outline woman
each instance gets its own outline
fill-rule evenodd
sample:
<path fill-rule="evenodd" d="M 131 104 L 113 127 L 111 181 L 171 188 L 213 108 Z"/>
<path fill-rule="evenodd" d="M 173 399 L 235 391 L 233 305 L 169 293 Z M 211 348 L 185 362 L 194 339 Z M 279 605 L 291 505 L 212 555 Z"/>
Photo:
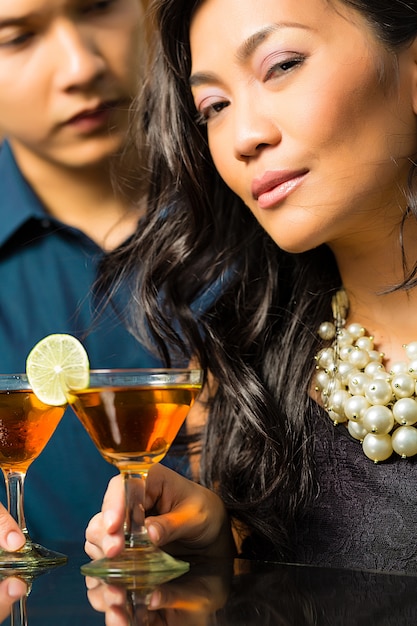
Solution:
<path fill-rule="evenodd" d="M 417 2 L 374 0 L 158 0 L 154 6 L 162 41 L 144 98 L 152 178 L 147 231 L 113 260 L 138 276 L 138 299 L 144 299 L 147 315 L 139 326 L 148 326 L 159 345 L 174 345 L 197 357 L 217 382 L 209 404 L 201 467 L 203 483 L 220 497 L 244 538 L 243 553 L 319 564 L 416 572 L 417 552 L 413 521 L 416 499 L 415 427 L 393 447 L 394 431 L 414 423 L 412 417 L 394 416 L 394 402 L 403 398 L 407 380 L 396 381 L 389 397 L 383 391 L 397 373 L 409 373 L 396 363 L 405 360 L 404 344 L 411 344 L 408 355 L 413 362 L 416 336 L 415 299 L 417 187 L 415 169 L 417 150 Z M 210 543 L 225 526 L 225 512 L 219 500 L 195 532 L 179 524 L 181 507 L 176 498 L 176 518 L 166 500 L 159 512 L 169 514 L 147 521 L 156 540 L 163 543 L 175 537 L 207 548 L 205 532 L 210 529 Z M 101 515 L 89 525 L 87 549 L 92 557 L 118 549 L 117 484 L 113 483 Z M 319 352 L 334 342 L 333 322 L 341 328 L 345 317 L 362 338 L 348 367 L 356 366 L 354 385 L 345 389 L 346 365 L 335 370 L 328 353 Z M 218 280 L 225 286 L 205 315 L 193 319 L 192 301 Z M 366 370 L 372 390 L 367 395 L 354 387 L 368 361 L 379 358 L 375 351 L 386 355 L 381 363 Z M 175 478 L 173 488 L 184 489 L 204 512 L 206 491 Z M 333 344 L 333 359 L 343 356 L 344 330 Z M 166 493 L 156 474 L 150 492 Z M 174 315 L 182 320 L 181 333 L 168 324 Z M 144 263 L 137 271 L 138 250 L 147 250 Z M 371 409 L 366 430 L 359 431 L 367 408 Z M 331 392 L 341 389 L 350 409 Z M 355 362 L 359 349 L 365 354 L 363 363 Z M 415 403 L 414 381 L 407 397 Z"/>

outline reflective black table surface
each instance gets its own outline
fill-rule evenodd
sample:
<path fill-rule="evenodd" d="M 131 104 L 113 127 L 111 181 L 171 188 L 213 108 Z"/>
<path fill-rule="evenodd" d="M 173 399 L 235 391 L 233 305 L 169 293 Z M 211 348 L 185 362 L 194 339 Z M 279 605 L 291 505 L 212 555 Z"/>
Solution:
<path fill-rule="evenodd" d="M 68 556 L 68 563 L 34 578 L 27 597 L 13 605 L 12 613 L 5 617 L 1 623 L 13 626 L 262 626 L 388 625 L 417 626 L 417 576 L 405 576 L 379 573 L 240 560 L 228 561 L 191 561 L 190 571 L 180 577 L 157 586 L 145 588 L 139 582 L 122 585 L 110 585 L 98 579 L 86 580 L 80 572 L 80 566 L 88 561 L 80 546 L 59 546 Z"/>

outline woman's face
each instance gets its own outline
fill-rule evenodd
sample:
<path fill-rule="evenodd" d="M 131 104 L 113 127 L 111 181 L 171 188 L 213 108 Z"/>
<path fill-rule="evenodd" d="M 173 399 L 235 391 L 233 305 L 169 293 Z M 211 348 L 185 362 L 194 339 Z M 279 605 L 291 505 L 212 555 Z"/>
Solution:
<path fill-rule="evenodd" d="M 324 243 L 334 246 L 346 244 L 352 237 L 356 242 L 365 241 L 375 229 L 375 222 L 394 224 L 398 222 L 405 207 L 403 194 L 410 166 L 409 158 L 417 153 L 417 43 L 399 53 L 397 66 L 392 56 L 380 45 L 365 19 L 339 1 L 313 0 L 204 0 L 193 17 L 190 34 L 192 61 L 191 86 L 197 110 L 207 125 L 209 145 L 215 165 L 227 184 L 248 206 L 265 229 L 281 248 L 298 253 Z"/>

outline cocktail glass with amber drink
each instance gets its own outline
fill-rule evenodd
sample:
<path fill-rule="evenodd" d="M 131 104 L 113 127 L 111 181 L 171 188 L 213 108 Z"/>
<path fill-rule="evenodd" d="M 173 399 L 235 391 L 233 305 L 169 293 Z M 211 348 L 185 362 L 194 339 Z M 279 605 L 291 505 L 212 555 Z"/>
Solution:
<path fill-rule="evenodd" d="M 49 406 L 40 401 L 33 392 L 24 373 L 14 375 L 0 375 L 0 466 L 5 479 L 9 512 L 18 523 L 26 539 L 24 546 L 16 552 L 10 552 L 0 549 L 0 570 L 3 574 L 7 571 L 17 571 L 23 574 L 29 574 L 66 562 L 66 556 L 50 550 L 32 541 L 26 526 L 24 511 L 24 483 L 27 471 L 32 462 L 39 456 L 55 430 L 65 410 L 65 406 Z"/>
<path fill-rule="evenodd" d="M 103 457 L 118 468 L 124 479 L 126 505 L 125 534 L 126 545 L 122 553 L 115 557 L 93 561 L 82 567 L 82 572 L 91 576 L 128 578 L 132 576 L 148 576 L 152 572 L 184 572 L 189 568 L 189 564 L 172 557 L 153 545 L 149 540 L 145 526 L 145 491 L 147 474 L 151 466 L 164 458 L 184 421 L 201 388 L 203 371 L 188 369 L 142 369 L 138 370 L 106 370 L 90 371 L 89 387 L 82 390 L 66 390 L 68 401 Z"/>

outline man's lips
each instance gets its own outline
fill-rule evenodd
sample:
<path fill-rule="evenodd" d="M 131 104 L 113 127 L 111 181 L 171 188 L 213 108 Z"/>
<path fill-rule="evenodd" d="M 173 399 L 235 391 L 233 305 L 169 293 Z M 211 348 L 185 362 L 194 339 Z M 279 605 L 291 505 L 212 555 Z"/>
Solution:
<path fill-rule="evenodd" d="M 84 120 L 93 119 L 100 116 L 104 114 L 105 115 L 112 110 L 120 109 L 124 108 L 125 110 L 129 105 L 128 101 L 122 100 L 112 100 L 114 101 L 100 102 L 96 103 L 93 105 L 85 108 L 81 110 L 69 118 L 64 124 L 69 124 L 67 125 L 76 124 Z"/>
<path fill-rule="evenodd" d="M 268 171 L 261 177 L 254 180 L 251 187 L 251 191 L 253 198 L 257 201 L 260 208 L 268 208 L 275 205 L 287 197 L 302 181 L 308 170 L 304 169 L 302 170 Z"/>

